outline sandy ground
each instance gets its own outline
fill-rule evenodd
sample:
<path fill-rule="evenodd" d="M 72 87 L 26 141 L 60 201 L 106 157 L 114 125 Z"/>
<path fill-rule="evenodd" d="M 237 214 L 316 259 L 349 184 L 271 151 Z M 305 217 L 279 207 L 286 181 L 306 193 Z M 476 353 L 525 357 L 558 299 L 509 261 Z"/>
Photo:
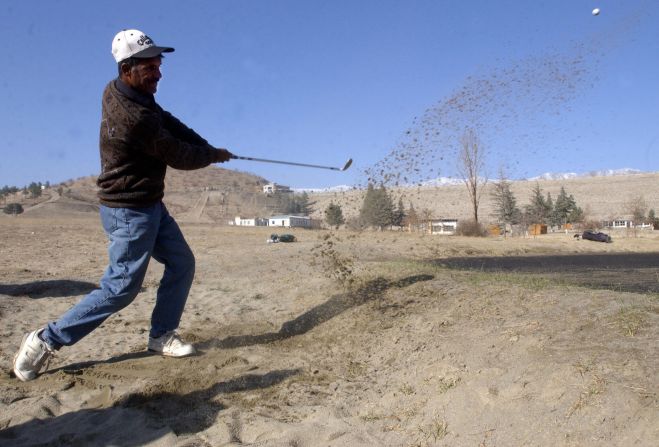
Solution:
<path fill-rule="evenodd" d="M 611 245 L 572 239 L 571 235 L 557 234 L 530 239 L 472 239 L 411 234 L 295 231 L 298 243 L 265 244 L 272 229 L 229 228 L 203 224 L 182 224 L 183 230 L 197 257 L 197 272 L 180 331 L 199 346 L 199 355 L 185 359 L 167 359 L 145 353 L 149 318 L 162 268 L 153 262 L 139 298 L 74 347 L 61 349 L 40 378 L 25 384 L 10 376 L 12 358 L 23 334 L 57 317 L 96 285 L 106 264 L 106 242 L 97 218 L 50 220 L 0 217 L 0 445 L 17 446 L 293 446 L 659 446 L 659 235 L 645 234 L 638 238 L 616 237 Z"/>

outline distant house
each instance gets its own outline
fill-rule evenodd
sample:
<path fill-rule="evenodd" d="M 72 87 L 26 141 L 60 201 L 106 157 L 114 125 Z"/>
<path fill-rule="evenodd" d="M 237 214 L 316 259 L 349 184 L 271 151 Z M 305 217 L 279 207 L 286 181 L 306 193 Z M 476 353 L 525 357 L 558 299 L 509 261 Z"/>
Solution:
<path fill-rule="evenodd" d="M 247 218 L 239 216 L 236 216 L 234 220 L 233 224 L 237 226 L 268 226 L 268 219 L 255 217 L 256 218 Z"/>
<path fill-rule="evenodd" d="M 616 218 L 616 219 L 602 222 L 603 228 L 620 229 L 633 228 L 634 224 L 632 220 L 627 218 Z"/>
<path fill-rule="evenodd" d="M 602 227 L 612 230 L 619 229 L 653 229 L 654 227 L 652 223 L 648 222 L 639 222 L 635 223 L 631 217 L 619 217 L 612 220 L 602 221 Z"/>
<path fill-rule="evenodd" d="M 287 186 L 274 183 L 269 183 L 263 186 L 263 193 L 267 195 L 275 194 L 276 193 L 292 193 L 291 189 Z"/>
<path fill-rule="evenodd" d="M 548 229 L 546 224 L 533 224 L 528 226 L 528 234 L 534 236 L 546 234 Z"/>
<path fill-rule="evenodd" d="M 452 235 L 456 233 L 458 220 L 456 219 L 448 219 L 430 219 L 429 222 L 428 229 L 430 234 L 445 235 Z"/>
<path fill-rule="evenodd" d="M 311 228 L 312 226 L 312 221 L 310 217 L 304 216 L 282 215 L 278 216 L 273 216 L 268 219 L 268 226 L 290 227 Z"/>
<path fill-rule="evenodd" d="M 498 236 L 505 235 L 506 229 L 505 230 L 505 225 L 493 224 L 489 225 L 487 230 L 489 235 L 492 236 Z"/>

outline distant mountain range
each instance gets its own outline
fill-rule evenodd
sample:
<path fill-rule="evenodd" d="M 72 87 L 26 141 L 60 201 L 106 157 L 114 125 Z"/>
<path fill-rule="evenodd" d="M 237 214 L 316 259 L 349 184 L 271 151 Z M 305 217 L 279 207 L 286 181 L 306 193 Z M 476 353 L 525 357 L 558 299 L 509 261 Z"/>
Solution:
<path fill-rule="evenodd" d="M 576 173 L 572 172 L 562 173 L 546 173 L 536 176 L 527 178 L 517 179 L 517 181 L 554 180 L 561 180 L 594 177 L 603 177 L 625 175 L 631 175 L 649 173 L 638 169 L 628 168 L 622 168 L 620 169 L 614 169 L 591 171 L 583 173 Z M 294 192 L 303 193 L 301 192 L 316 193 L 339 192 L 347 191 L 356 188 L 345 184 L 326 188 L 293 188 Z M 463 180 L 459 178 L 444 177 L 437 178 L 421 182 L 420 186 L 440 186 L 463 185 Z M 408 186 L 419 186 L 418 184 Z M 489 179 L 495 182 L 496 179 Z"/>
<path fill-rule="evenodd" d="M 545 173 L 535 177 L 529 178 L 525 180 L 558 180 L 589 177 L 601 177 L 623 175 L 641 174 L 645 172 L 640 170 L 631 168 L 624 168 L 620 169 L 615 169 L 592 171 L 585 173 Z"/>
<path fill-rule="evenodd" d="M 348 191 L 356 188 L 354 186 L 346 185 L 339 185 L 331 187 L 323 188 L 292 188 L 291 190 L 297 193 L 301 193 L 305 192 L 310 193 L 318 193 L 335 192 L 339 192 Z"/>

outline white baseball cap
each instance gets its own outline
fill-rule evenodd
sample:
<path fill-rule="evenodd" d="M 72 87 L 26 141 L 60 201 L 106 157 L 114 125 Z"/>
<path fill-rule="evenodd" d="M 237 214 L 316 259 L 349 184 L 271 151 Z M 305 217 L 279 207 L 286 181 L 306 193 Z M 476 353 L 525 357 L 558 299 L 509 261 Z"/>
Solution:
<path fill-rule="evenodd" d="M 165 52 L 173 52 L 175 48 L 167 47 L 162 47 L 156 46 L 152 39 L 141 31 L 135 29 L 121 30 L 114 38 L 112 44 L 112 53 L 115 60 L 118 63 L 130 57 L 143 58 L 149 58 L 158 56 Z"/>

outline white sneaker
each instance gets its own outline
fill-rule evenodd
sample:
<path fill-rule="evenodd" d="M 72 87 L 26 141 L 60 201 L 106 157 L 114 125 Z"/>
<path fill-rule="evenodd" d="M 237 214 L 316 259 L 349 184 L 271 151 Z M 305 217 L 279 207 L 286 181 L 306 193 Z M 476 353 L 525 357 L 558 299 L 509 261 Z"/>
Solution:
<path fill-rule="evenodd" d="M 39 335 L 44 329 L 42 328 L 29 333 L 24 336 L 20 347 L 14 358 L 13 365 L 13 371 L 17 378 L 22 381 L 27 381 L 35 379 L 50 357 L 54 354 L 54 350 L 49 347 L 47 343 L 40 339 Z"/>
<path fill-rule="evenodd" d="M 183 357 L 195 354 L 196 350 L 192 344 L 184 342 L 175 331 L 170 331 L 157 338 L 149 337 L 148 347 L 148 351 L 160 353 L 161 355 L 173 357 Z"/>

